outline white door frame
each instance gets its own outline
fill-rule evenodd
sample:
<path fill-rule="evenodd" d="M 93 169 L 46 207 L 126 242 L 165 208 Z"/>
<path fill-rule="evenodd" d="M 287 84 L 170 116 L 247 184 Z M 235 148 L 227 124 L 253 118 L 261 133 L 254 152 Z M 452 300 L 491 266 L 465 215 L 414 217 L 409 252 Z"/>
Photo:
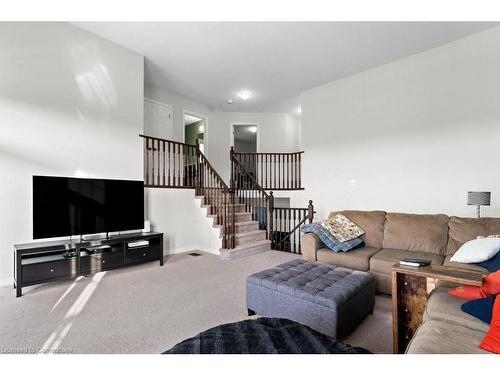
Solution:
<path fill-rule="evenodd" d="M 166 107 L 169 108 L 170 112 L 169 125 L 170 139 L 174 138 L 173 137 L 173 109 L 172 105 L 162 102 L 146 97 L 144 97 L 144 101 L 147 101 L 153 104 Z M 143 122 L 144 120 L 144 107 L 143 109 Z M 144 131 L 144 123 L 143 125 L 143 133 Z M 148 135 L 150 134 L 146 134 L 144 135 Z"/>
<path fill-rule="evenodd" d="M 256 152 L 258 153 L 260 149 L 260 133 L 259 128 L 260 124 L 255 122 L 232 122 L 230 128 L 230 146 L 234 147 L 234 127 L 237 126 L 254 126 L 257 128 L 256 135 Z"/>
<path fill-rule="evenodd" d="M 204 122 L 204 128 L 203 132 L 204 134 L 204 151 L 205 155 L 207 154 L 208 136 L 208 117 L 187 109 L 183 109 L 182 112 L 182 126 L 183 124 L 182 133 L 182 142 L 185 143 L 185 123 L 184 119 L 186 114 L 188 114 L 199 118 L 203 120 Z"/>

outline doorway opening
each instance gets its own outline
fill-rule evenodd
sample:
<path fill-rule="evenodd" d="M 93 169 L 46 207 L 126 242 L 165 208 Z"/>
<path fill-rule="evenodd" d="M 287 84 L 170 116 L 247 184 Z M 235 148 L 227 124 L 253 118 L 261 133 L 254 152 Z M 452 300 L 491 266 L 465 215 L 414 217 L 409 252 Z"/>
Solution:
<path fill-rule="evenodd" d="M 238 153 L 256 153 L 257 151 L 258 124 L 233 124 L 233 141 L 234 151 Z"/>
<path fill-rule="evenodd" d="M 184 143 L 192 145 L 196 145 L 196 140 L 198 140 L 201 152 L 204 153 L 205 149 L 205 142 L 206 120 L 203 118 L 190 112 L 184 111 Z"/>
<path fill-rule="evenodd" d="M 258 144 L 258 124 L 245 124 L 232 124 L 233 142 L 234 152 L 241 154 L 240 163 L 245 170 L 257 180 L 257 159 L 251 155 L 257 152 Z"/>

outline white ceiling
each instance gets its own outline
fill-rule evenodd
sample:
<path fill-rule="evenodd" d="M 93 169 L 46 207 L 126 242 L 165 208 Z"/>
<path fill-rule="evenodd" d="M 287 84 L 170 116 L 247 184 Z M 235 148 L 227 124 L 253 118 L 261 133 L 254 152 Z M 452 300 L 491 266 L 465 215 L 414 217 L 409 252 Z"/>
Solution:
<path fill-rule="evenodd" d="M 75 25 L 137 52 L 145 56 L 145 80 L 147 85 L 166 89 L 194 100 L 225 111 L 282 112 L 294 113 L 300 104 L 299 96 L 302 91 L 450 42 L 495 26 L 495 23 L 457 22 L 306 22 L 230 23 L 195 22 L 79 22 Z M 245 101 L 237 97 L 237 92 L 244 89 L 251 90 L 254 96 Z M 233 104 L 227 105 L 227 99 L 233 99 Z"/>

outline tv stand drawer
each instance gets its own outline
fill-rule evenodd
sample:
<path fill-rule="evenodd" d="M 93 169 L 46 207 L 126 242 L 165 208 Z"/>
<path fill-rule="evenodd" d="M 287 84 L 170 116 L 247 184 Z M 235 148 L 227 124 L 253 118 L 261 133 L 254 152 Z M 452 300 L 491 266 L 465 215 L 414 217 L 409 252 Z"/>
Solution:
<path fill-rule="evenodd" d="M 149 247 L 142 247 L 136 249 L 130 248 L 132 249 L 126 249 L 125 254 L 125 262 L 126 264 L 142 262 L 147 262 L 159 259 L 157 252 L 153 248 Z"/>
<path fill-rule="evenodd" d="M 52 262 L 35 263 L 22 266 L 22 284 L 28 284 L 46 281 L 66 276 L 72 276 L 78 274 L 77 259 L 73 258 L 74 259 Z"/>
<path fill-rule="evenodd" d="M 83 273 L 90 273 L 99 272 L 108 269 L 117 267 L 123 265 L 124 261 L 124 256 L 123 251 L 118 251 L 116 252 L 94 254 L 86 256 L 81 256 L 80 261 L 80 271 Z"/>

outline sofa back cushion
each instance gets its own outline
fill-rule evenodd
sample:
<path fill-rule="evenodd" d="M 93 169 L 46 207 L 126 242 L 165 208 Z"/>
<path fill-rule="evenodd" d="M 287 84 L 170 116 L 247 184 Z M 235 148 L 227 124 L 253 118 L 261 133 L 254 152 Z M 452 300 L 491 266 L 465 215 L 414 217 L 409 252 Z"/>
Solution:
<path fill-rule="evenodd" d="M 449 236 L 446 255 L 450 255 L 453 254 L 466 242 L 481 236 L 500 234 L 500 218 L 463 218 L 452 216 L 449 220 Z"/>
<path fill-rule="evenodd" d="M 441 214 L 430 215 L 424 214 L 387 213 L 386 218 L 383 243 L 383 248 L 398 249 L 412 251 L 416 251 L 444 255 L 445 253 L 448 240 L 448 216 Z"/>
<path fill-rule="evenodd" d="M 331 212 L 327 218 L 331 218 L 337 214 L 342 214 L 352 221 L 365 231 L 365 234 L 361 236 L 364 242 L 366 247 L 378 248 L 382 248 L 385 218 L 386 213 L 383 211 L 368 211 L 346 210 L 345 211 Z"/>

